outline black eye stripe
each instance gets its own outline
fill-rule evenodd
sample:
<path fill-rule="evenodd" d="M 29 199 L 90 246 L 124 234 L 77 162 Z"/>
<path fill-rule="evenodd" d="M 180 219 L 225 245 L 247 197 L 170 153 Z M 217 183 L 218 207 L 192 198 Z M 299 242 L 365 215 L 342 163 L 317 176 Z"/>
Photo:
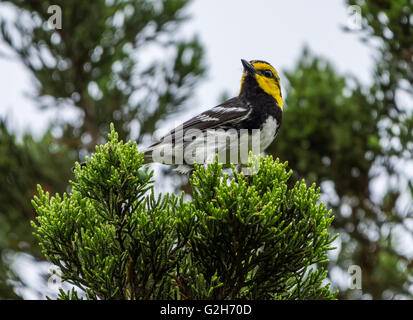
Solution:
<path fill-rule="evenodd" d="M 274 76 L 271 70 L 267 69 L 263 71 L 262 74 L 267 77 L 272 78 L 274 78 Z"/>

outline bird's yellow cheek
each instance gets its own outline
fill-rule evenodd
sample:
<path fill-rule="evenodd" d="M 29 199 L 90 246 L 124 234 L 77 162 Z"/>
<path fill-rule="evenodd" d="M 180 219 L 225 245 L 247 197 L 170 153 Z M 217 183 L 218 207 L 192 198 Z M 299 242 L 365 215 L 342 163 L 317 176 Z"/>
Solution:
<path fill-rule="evenodd" d="M 268 78 L 263 76 L 257 75 L 256 77 L 258 85 L 263 89 L 263 91 L 272 96 L 273 96 L 279 106 L 282 108 L 283 104 L 283 102 L 280 89 L 276 84 L 273 79 Z"/>

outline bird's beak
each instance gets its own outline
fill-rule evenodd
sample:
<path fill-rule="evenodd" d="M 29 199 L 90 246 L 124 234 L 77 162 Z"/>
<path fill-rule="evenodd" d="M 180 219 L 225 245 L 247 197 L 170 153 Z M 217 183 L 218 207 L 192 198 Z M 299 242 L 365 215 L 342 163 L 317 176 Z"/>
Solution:
<path fill-rule="evenodd" d="M 251 63 L 243 59 L 241 59 L 242 65 L 243 63 L 244 71 L 249 73 L 251 74 L 255 74 L 256 72 L 256 70 L 255 69 Z"/>

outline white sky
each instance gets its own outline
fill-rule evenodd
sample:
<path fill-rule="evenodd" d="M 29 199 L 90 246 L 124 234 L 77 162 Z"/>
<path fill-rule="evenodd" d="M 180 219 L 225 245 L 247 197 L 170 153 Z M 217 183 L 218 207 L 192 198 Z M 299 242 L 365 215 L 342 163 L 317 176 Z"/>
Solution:
<path fill-rule="evenodd" d="M 331 1 L 323 0 L 308 1 L 296 0 L 285 1 L 275 0 L 257 0 L 253 1 L 239 0 L 195 0 L 190 6 L 188 12 L 193 18 L 182 28 L 182 33 L 189 36 L 197 32 L 206 50 L 206 61 L 208 68 L 208 74 L 195 91 L 194 108 L 185 113 L 185 118 L 211 107 L 217 103 L 221 93 L 226 89 L 232 96 L 238 93 L 242 69 L 240 59 L 261 59 L 272 63 L 279 71 L 292 68 L 296 62 L 306 43 L 314 53 L 327 57 L 341 73 L 352 73 L 365 83 L 369 82 L 373 64 L 371 52 L 365 45 L 360 42 L 357 35 L 343 32 L 340 27 L 347 24 L 349 18 L 348 9 L 343 1 L 335 0 Z M 53 110 L 45 111 L 38 110 L 33 101 L 24 94 L 33 92 L 33 80 L 30 74 L 18 60 L 6 60 L 0 58 L 0 117 L 7 116 L 11 128 L 20 132 L 27 130 L 40 134 L 53 119 L 62 115 Z M 0 45 L 0 51 L 7 51 L 5 47 Z"/>

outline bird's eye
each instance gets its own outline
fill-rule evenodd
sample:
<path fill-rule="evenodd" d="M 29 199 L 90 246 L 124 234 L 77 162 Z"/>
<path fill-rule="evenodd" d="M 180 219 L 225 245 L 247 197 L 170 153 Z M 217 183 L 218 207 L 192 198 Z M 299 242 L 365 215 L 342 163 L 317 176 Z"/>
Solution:
<path fill-rule="evenodd" d="M 272 71 L 267 69 L 268 70 L 265 70 L 263 74 L 265 74 L 263 75 L 269 78 L 270 78 L 274 77 Z"/>

